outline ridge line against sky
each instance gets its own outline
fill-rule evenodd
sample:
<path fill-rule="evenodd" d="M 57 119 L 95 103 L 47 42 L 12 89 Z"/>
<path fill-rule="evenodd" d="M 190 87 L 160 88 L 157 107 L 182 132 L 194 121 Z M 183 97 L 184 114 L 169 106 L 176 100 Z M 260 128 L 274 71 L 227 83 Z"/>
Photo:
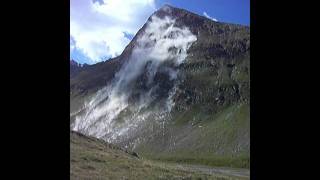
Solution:
<path fill-rule="evenodd" d="M 70 58 L 80 63 L 94 64 L 120 55 L 126 46 L 129 43 L 136 33 L 143 25 L 151 14 L 165 4 L 175 7 L 185 9 L 189 11 L 208 18 L 214 21 L 218 21 L 237 24 L 250 25 L 250 0 L 70 0 Z"/>

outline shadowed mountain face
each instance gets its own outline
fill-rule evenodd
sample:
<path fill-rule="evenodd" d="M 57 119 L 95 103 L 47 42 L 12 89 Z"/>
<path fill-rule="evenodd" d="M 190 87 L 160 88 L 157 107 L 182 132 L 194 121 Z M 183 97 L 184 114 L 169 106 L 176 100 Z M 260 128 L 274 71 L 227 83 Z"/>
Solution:
<path fill-rule="evenodd" d="M 70 68 L 70 92 L 71 112 L 70 117 L 71 129 L 85 134 L 90 135 L 135 151 L 150 158 L 170 160 L 189 161 L 214 165 L 222 165 L 242 167 L 249 167 L 250 131 L 249 125 L 250 81 L 250 32 L 248 27 L 211 21 L 211 20 L 184 10 L 168 6 L 164 6 L 153 14 L 139 31 L 120 56 L 113 59 L 90 66 Z"/>

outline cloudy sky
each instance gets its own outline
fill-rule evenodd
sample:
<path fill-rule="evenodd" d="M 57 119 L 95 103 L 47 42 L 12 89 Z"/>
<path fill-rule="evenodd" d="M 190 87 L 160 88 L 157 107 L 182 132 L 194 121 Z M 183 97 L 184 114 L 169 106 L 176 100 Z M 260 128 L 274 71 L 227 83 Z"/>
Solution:
<path fill-rule="evenodd" d="M 173 6 L 185 9 L 216 21 L 248 25 L 250 24 L 250 4 L 249 0 L 164 0 L 70 0 L 70 58 L 82 63 L 93 64 L 119 55 L 130 41 L 134 35 L 143 25 L 152 13 L 165 4 L 169 4 Z"/>

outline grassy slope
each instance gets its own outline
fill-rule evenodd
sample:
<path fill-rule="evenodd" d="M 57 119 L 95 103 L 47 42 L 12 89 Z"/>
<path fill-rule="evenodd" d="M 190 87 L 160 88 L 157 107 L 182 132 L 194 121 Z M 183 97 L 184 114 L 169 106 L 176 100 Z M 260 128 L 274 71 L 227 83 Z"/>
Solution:
<path fill-rule="evenodd" d="M 89 138 L 72 132 L 70 137 L 71 149 L 71 157 L 70 161 L 71 167 L 70 173 L 71 179 L 137 179 L 146 179 L 150 180 L 155 179 L 218 179 L 222 180 L 231 178 L 220 175 L 206 175 L 198 173 L 185 171 L 172 168 L 173 166 L 137 158 L 114 146 L 103 142 L 94 138 Z"/>
<path fill-rule="evenodd" d="M 250 140 L 250 129 L 249 108 L 249 104 L 237 104 L 229 107 L 217 114 L 211 115 L 206 115 L 201 112 L 201 108 L 196 107 L 189 111 L 179 115 L 175 120 L 175 124 L 169 125 L 168 128 L 172 128 L 162 137 L 156 137 L 155 140 L 145 143 L 136 149 L 141 154 L 151 159 L 178 162 L 202 164 L 214 166 L 221 166 L 236 167 L 249 168 L 250 154 L 249 156 Z"/>

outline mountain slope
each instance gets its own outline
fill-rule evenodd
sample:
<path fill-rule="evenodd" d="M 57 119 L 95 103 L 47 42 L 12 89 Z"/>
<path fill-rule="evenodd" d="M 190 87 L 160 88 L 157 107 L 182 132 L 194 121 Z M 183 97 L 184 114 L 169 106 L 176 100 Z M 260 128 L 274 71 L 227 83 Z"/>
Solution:
<path fill-rule="evenodd" d="M 193 162 L 211 165 L 242 167 L 249 167 L 250 139 L 250 32 L 249 27 L 211 21 L 211 20 L 184 10 L 168 6 L 164 6 L 152 15 L 119 57 L 87 67 L 70 79 L 70 90 L 71 112 L 70 116 L 71 128 L 82 133 L 100 138 L 135 151 L 145 157 L 171 161 Z"/>
<path fill-rule="evenodd" d="M 193 172 L 189 172 L 172 164 L 170 165 L 141 159 L 117 147 L 92 137 L 87 137 L 75 132 L 71 132 L 70 137 L 70 148 L 71 160 L 70 179 L 187 179 L 185 178 L 194 179 L 231 179 L 227 174 L 233 174 L 231 173 L 202 173 L 197 171 Z M 232 176 L 232 179 L 239 179 Z"/>

